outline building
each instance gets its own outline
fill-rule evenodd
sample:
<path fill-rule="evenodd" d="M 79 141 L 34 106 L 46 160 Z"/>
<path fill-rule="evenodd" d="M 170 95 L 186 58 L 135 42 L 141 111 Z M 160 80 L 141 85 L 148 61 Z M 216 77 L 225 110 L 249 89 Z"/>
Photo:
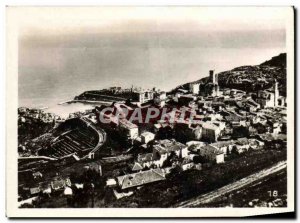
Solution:
<path fill-rule="evenodd" d="M 155 94 L 154 99 L 154 103 L 156 106 L 163 107 L 165 106 L 167 97 L 166 94 L 166 92 L 164 91 L 156 93 Z"/>
<path fill-rule="evenodd" d="M 150 132 L 145 132 L 141 134 L 141 139 L 142 143 L 145 143 L 146 144 L 153 140 L 154 140 L 155 136 L 156 135 Z"/>
<path fill-rule="evenodd" d="M 212 123 L 208 122 L 204 122 L 202 125 L 202 139 L 211 142 L 216 142 L 221 133 L 221 128 L 218 126 Z"/>
<path fill-rule="evenodd" d="M 200 83 L 190 83 L 189 86 L 189 91 L 190 93 L 198 95 L 200 90 Z"/>
<path fill-rule="evenodd" d="M 132 92 L 132 101 L 134 102 L 138 102 L 142 104 L 154 99 L 154 94 L 155 92 L 151 90 L 136 90 Z"/>
<path fill-rule="evenodd" d="M 233 147 L 235 143 L 236 142 L 232 140 L 229 140 L 225 141 L 221 141 L 210 144 L 210 145 L 215 147 L 216 148 L 220 151 L 222 151 L 225 155 L 231 153 Z"/>
<path fill-rule="evenodd" d="M 188 151 L 187 146 L 181 143 L 174 140 L 175 139 L 169 140 L 170 139 L 166 139 L 164 140 L 159 140 L 153 147 L 153 159 L 155 160 L 159 160 L 155 163 L 159 166 L 162 166 L 164 161 L 167 160 L 168 157 L 173 154 L 183 158 L 187 156 L 188 156 Z"/>
<path fill-rule="evenodd" d="M 30 188 L 30 195 L 33 196 L 39 194 L 41 191 L 39 187 L 32 187 L 34 188 Z"/>
<path fill-rule="evenodd" d="M 153 164 L 157 165 L 156 164 L 153 153 L 147 153 L 143 154 L 139 154 L 137 160 L 137 164 L 142 167 L 142 169 L 147 167 L 150 168 Z M 135 168 L 137 168 L 139 167 L 134 165 Z"/>
<path fill-rule="evenodd" d="M 258 103 L 263 107 L 261 108 L 272 107 L 285 107 L 286 105 L 286 101 L 284 97 L 283 96 L 279 96 L 278 83 L 279 82 L 275 81 L 273 89 L 262 90 L 258 92 L 257 97 L 257 103 Z"/>
<path fill-rule="evenodd" d="M 214 70 L 210 70 L 209 73 L 209 77 L 206 83 L 204 83 L 200 84 L 199 89 L 199 94 L 202 96 L 209 96 L 216 97 L 220 95 L 219 87 L 218 82 L 218 74 L 214 74 Z"/>
<path fill-rule="evenodd" d="M 236 150 L 238 153 L 242 153 L 248 151 L 250 147 L 250 141 L 246 138 L 240 138 L 236 140 L 235 145 Z"/>
<path fill-rule="evenodd" d="M 199 145 L 203 146 L 207 144 L 206 143 L 201 141 L 190 141 L 185 144 L 189 147 L 193 145 Z"/>
<path fill-rule="evenodd" d="M 220 163 L 224 163 L 224 155 L 223 151 L 222 151 L 214 146 L 211 145 L 199 146 L 196 145 L 194 149 L 193 148 L 194 152 L 196 150 L 198 154 L 206 159 L 211 162 Z"/>
<path fill-rule="evenodd" d="M 139 135 L 138 125 L 132 123 L 126 119 L 120 119 L 119 122 L 119 128 L 121 135 L 126 137 L 129 141 L 132 140 L 136 139 Z"/>
<path fill-rule="evenodd" d="M 71 186 L 71 182 L 69 178 L 64 179 L 60 178 L 56 178 L 58 179 L 54 179 L 51 183 L 51 187 L 53 191 L 62 190 L 67 186 L 71 187 L 69 186 Z"/>
<path fill-rule="evenodd" d="M 182 142 L 184 142 L 194 140 L 200 140 L 202 137 L 202 130 L 201 126 L 197 124 L 181 122 L 177 122 L 175 126 L 174 127 L 174 131 L 176 139 Z"/>
<path fill-rule="evenodd" d="M 153 169 L 136 173 L 126 175 L 117 177 L 117 181 L 118 185 L 121 190 L 132 189 L 136 187 L 145 185 L 151 183 L 160 181 L 165 180 L 165 175 L 161 169 L 157 168 L 158 169 Z"/>
<path fill-rule="evenodd" d="M 131 172 L 138 172 L 143 170 L 143 167 L 140 163 L 136 162 L 135 162 L 131 170 L 133 171 Z"/>

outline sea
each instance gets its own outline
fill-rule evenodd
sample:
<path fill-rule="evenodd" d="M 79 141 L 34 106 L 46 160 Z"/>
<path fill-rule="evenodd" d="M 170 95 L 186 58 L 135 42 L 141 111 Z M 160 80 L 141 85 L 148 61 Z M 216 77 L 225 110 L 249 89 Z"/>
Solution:
<path fill-rule="evenodd" d="M 84 52 L 80 50 L 72 53 L 72 58 L 65 59 L 67 64 L 62 64 L 52 67 L 53 63 L 49 64 L 45 63 L 37 65 L 19 65 L 19 83 L 18 87 L 19 103 L 19 107 L 23 106 L 33 108 L 42 108 L 47 112 L 54 113 L 63 117 L 67 117 L 70 113 L 93 108 L 95 104 L 78 103 L 62 104 L 60 103 L 71 100 L 77 95 L 88 90 L 97 90 L 113 86 L 119 86 L 124 88 L 133 86 L 148 89 L 155 87 L 158 89 L 167 91 L 182 84 L 200 79 L 208 75 L 209 70 L 215 70 L 216 73 L 232 69 L 239 66 L 248 65 L 257 65 L 285 51 L 283 48 L 245 48 L 241 49 L 231 48 L 167 48 L 165 49 L 152 49 L 145 52 L 138 49 L 131 49 L 126 55 L 135 55 L 131 58 L 121 58 L 120 61 L 106 61 L 104 56 L 101 62 L 91 59 L 87 60 L 83 59 Z M 74 60 L 75 57 L 78 63 L 72 63 L 72 66 L 68 64 L 68 60 Z M 120 54 L 123 52 L 114 52 Z"/>

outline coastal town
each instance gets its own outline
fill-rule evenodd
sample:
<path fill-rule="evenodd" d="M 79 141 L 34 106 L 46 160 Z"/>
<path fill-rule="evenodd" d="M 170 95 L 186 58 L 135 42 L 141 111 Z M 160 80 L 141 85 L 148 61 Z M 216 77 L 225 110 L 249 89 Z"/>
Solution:
<path fill-rule="evenodd" d="M 285 64 L 274 64 L 276 60 L 285 61 L 282 53 L 279 57 L 274 57 L 268 62 L 260 65 L 235 69 L 228 73 L 218 73 L 210 69 L 205 78 L 179 86 L 170 91 L 164 91 L 156 88 L 144 89 L 134 86 L 127 88 L 116 86 L 100 90 L 88 90 L 66 103 L 90 103 L 94 105 L 93 109 L 71 113 L 66 119 L 39 109 L 19 108 L 18 112 L 19 138 L 18 155 L 19 206 L 23 208 L 60 207 L 178 207 L 185 206 L 208 207 L 212 205 L 235 207 L 287 207 L 286 174 L 287 127 L 286 91 L 284 80 L 286 71 Z M 265 182 L 270 187 L 266 189 L 256 186 L 260 182 Z M 236 194 L 238 190 L 248 191 L 241 198 Z M 200 195 L 201 201 L 188 201 Z M 214 192 L 214 196 L 204 196 Z M 234 183 L 240 186 L 229 187 Z"/>

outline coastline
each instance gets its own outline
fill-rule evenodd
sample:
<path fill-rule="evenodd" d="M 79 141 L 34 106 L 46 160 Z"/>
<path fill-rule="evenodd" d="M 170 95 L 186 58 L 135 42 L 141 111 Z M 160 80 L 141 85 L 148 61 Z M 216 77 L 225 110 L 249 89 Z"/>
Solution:
<path fill-rule="evenodd" d="M 62 105 L 76 103 L 91 104 L 98 104 L 109 105 L 114 102 L 112 101 L 100 101 L 84 100 L 77 100 L 73 99 L 75 100 L 70 100 L 58 103 L 58 105 Z"/>

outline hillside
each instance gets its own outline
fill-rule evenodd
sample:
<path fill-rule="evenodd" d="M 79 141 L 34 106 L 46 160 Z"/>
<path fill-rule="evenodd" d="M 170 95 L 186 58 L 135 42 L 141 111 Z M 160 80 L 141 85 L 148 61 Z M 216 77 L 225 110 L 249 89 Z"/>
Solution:
<path fill-rule="evenodd" d="M 246 91 L 255 91 L 269 88 L 273 86 L 275 79 L 278 81 L 280 94 L 286 96 L 286 52 L 279 55 L 274 57 L 269 60 L 264 62 L 259 65 L 251 66 L 241 66 L 228 71 L 221 72 L 217 75 L 219 75 L 219 86 L 222 88 L 227 88 L 238 89 Z M 206 77 L 190 83 L 206 83 L 209 77 Z M 188 89 L 189 83 L 179 86 L 172 91 L 174 91 L 179 88 Z"/>
<path fill-rule="evenodd" d="M 286 67 L 286 53 L 282 53 L 277 56 L 272 57 L 272 59 L 264 62 L 264 63 L 261 64 L 261 66 L 269 66 L 282 67 Z"/>

